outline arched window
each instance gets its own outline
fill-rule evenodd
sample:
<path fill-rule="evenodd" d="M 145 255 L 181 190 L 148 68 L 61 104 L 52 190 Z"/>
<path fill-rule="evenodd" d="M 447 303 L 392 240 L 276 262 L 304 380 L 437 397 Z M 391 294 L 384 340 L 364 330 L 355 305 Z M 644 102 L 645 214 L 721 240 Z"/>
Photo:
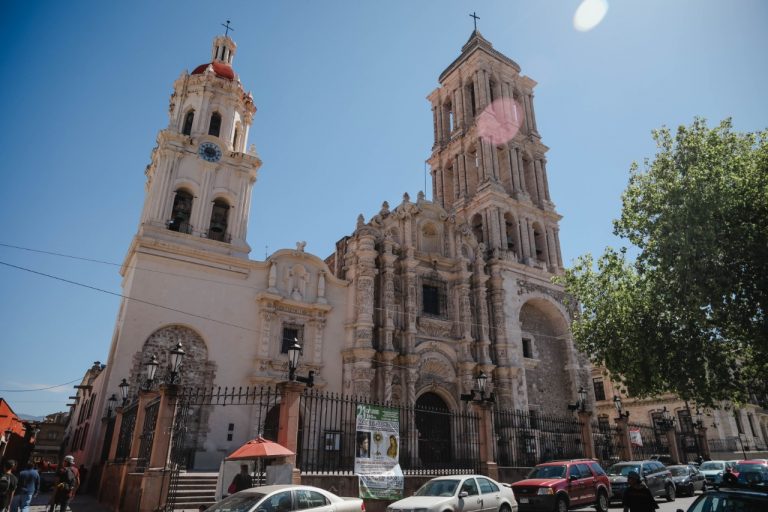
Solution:
<path fill-rule="evenodd" d="M 182 189 L 176 191 L 174 199 L 171 219 L 168 224 L 168 229 L 174 231 L 185 233 L 191 233 L 192 227 L 189 222 L 191 217 L 193 198 L 192 194 Z"/>
<path fill-rule="evenodd" d="M 472 231 L 479 244 L 480 243 L 484 242 L 483 229 L 483 223 L 482 218 L 480 214 L 476 214 L 472 220 Z"/>
<path fill-rule="evenodd" d="M 513 216 L 509 212 L 504 215 L 507 250 L 508 250 L 516 254 L 517 250 L 517 233 L 518 235 L 517 223 Z"/>
<path fill-rule="evenodd" d="M 222 117 L 218 112 L 214 112 L 211 116 L 210 121 L 208 134 L 214 136 L 220 136 L 220 130 L 222 121 Z"/>
<path fill-rule="evenodd" d="M 220 241 L 229 241 L 227 238 L 228 216 L 230 207 L 228 203 L 222 199 L 218 199 L 214 201 L 212 210 L 208 235 L 209 239 Z"/>
<path fill-rule="evenodd" d="M 183 126 L 182 130 L 182 134 L 187 135 L 191 134 L 192 127 L 194 119 L 194 110 L 190 110 L 185 117 Z"/>
<path fill-rule="evenodd" d="M 426 223 L 422 229 L 422 244 L 421 249 L 423 252 L 436 253 L 441 253 L 440 242 L 440 236 L 435 226 L 431 223 Z"/>
<path fill-rule="evenodd" d="M 545 247 L 544 232 L 539 224 L 534 224 L 533 227 L 534 234 L 535 256 L 536 260 L 543 262 L 547 260 L 545 252 Z"/>

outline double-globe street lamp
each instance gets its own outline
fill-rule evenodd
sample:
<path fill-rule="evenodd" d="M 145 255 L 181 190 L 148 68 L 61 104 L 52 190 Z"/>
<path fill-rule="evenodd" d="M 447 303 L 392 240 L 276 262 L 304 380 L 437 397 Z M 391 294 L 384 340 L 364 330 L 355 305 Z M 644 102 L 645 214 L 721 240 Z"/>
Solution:
<path fill-rule="evenodd" d="M 587 396 L 587 391 L 582 385 L 577 392 L 578 398 L 575 404 L 568 404 L 567 407 L 569 411 L 574 412 L 572 411 L 586 412 Z"/>
<path fill-rule="evenodd" d="M 617 395 L 614 395 L 613 401 L 615 407 L 617 411 L 618 417 L 617 419 L 621 420 L 624 419 L 624 420 L 628 419 L 630 415 L 630 411 L 624 411 L 621 398 Z"/>

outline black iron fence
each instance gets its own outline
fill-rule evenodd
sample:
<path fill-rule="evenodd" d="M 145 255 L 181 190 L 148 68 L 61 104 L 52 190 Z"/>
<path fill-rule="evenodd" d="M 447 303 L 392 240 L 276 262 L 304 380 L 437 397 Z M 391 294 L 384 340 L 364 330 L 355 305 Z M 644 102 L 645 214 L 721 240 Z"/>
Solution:
<path fill-rule="evenodd" d="M 390 437 L 386 432 L 374 432 L 369 448 L 371 452 L 381 456 L 396 456 L 404 474 L 440 474 L 473 473 L 479 470 L 479 417 L 473 413 L 425 407 L 388 404 L 381 405 L 360 397 L 353 397 L 307 390 L 301 397 L 300 404 L 301 413 L 297 465 L 303 472 L 314 472 L 352 474 L 354 470 L 356 451 L 356 422 L 358 405 L 386 407 L 394 410 L 399 420 L 399 439 Z"/>
<path fill-rule="evenodd" d="M 612 464 L 619 461 L 624 447 L 624 441 L 620 430 L 614 425 L 598 422 L 592 422 L 592 434 L 595 451 L 595 455 L 602 467 L 607 468 Z"/>
<path fill-rule="evenodd" d="M 581 438 L 582 423 L 574 418 L 540 414 L 533 411 L 502 411 L 494 410 L 493 420 L 497 442 L 497 462 L 499 466 L 514 467 L 530 467 L 542 462 L 560 459 L 579 458 L 585 456 Z"/>
<path fill-rule="evenodd" d="M 135 426 L 138 409 L 138 403 L 134 403 L 125 407 L 122 413 L 122 419 L 119 432 L 117 448 L 115 457 L 117 461 L 125 461 L 130 455 L 133 434 Z"/>
<path fill-rule="evenodd" d="M 652 426 L 639 424 L 629 423 L 628 426 L 630 433 L 630 437 L 632 440 L 632 451 L 634 460 L 645 460 L 655 455 L 669 455 L 670 453 L 666 433 L 659 429 Z"/>
<path fill-rule="evenodd" d="M 140 436 L 140 441 L 137 465 L 137 470 L 141 471 L 148 466 L 153 444 L 155 428 L 159 411 L 160 399 L 158 398 L 149 403 L 145 408 L 143 426 Z"/>

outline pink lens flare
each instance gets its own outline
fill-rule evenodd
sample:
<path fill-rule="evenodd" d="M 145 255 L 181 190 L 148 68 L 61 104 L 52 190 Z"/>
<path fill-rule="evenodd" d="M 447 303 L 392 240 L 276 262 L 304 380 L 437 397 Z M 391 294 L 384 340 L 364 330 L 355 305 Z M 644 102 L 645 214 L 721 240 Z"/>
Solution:
<path fill-rule="evenodd" d="M 484 109 L 482 113 L 478 116 L 477 125 L 478 134 L 484 141 L 494 145 L 503 144 L 514 138 L 522 125 L 524 118 L 524 110 L 516 101 L 511 98 L 501 98 L 494 101 Z"/>

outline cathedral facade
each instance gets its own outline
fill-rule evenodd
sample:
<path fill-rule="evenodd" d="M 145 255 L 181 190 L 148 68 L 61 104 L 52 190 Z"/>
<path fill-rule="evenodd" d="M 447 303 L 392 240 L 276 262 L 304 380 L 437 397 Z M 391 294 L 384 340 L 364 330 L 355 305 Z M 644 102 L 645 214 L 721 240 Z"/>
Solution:
<path fill-rule="evenodd" d="M 297 339 L 303 351 L 299 373 L 314 371 L 317 389 L 369 397 L 375 401 L 461 409 L 460 395 L 470 392 L 478 375 L 484 373 L 500 408 L 562 414 L 581 386 L 590 389 L 588 360 L 575 350 L 570 333 L 570 315 L 562 289 L 550 280 L 562 272 L 557 213 L 548 191 L 545 147 L 536 126 L 533 104 L 534 81 L 520 74 L 520 67 L 474 31 L 458 57 L 439 77 L 439 87 L 428 96 L 433 108 L 435 141 L 430 158 L 433 200 L 428 202 L 422 192 L 392 208 L 386 202 L 368 222 L 360 215 L 355 231 L 337 242 L 335 252 L 324 260 L 305 251 L 303 243 L 274 253 L 264 261 L 250 260 L 246 239 L 251 193 L 262 161 L 246 141 L 257 107 L 232 67 L 237 45 L 225 35 L 214 39 L 210 61 L 182 74 L 174 84 L 167 127 L 160 132 L 146 172 L 145 202 L 138 229 L 121 270 L 125 297 L 119 310 L 102 389 L 96 392 L 103 406 L 125 378 L 133 394 L 146 383 L 145 365 L 154 355 L 165 368 L 172 348 L 180 342 L 186 354 L 179 377 L 182 387 L 270 386 L 287 379 L 287 348 Z M 231 408 L 220 414 L 198 416 L 195 467 L 215 468 L 222 457 L 255 435 L 247 408 Z M 91 463 L 99 451 L 92 440 Z"/>

